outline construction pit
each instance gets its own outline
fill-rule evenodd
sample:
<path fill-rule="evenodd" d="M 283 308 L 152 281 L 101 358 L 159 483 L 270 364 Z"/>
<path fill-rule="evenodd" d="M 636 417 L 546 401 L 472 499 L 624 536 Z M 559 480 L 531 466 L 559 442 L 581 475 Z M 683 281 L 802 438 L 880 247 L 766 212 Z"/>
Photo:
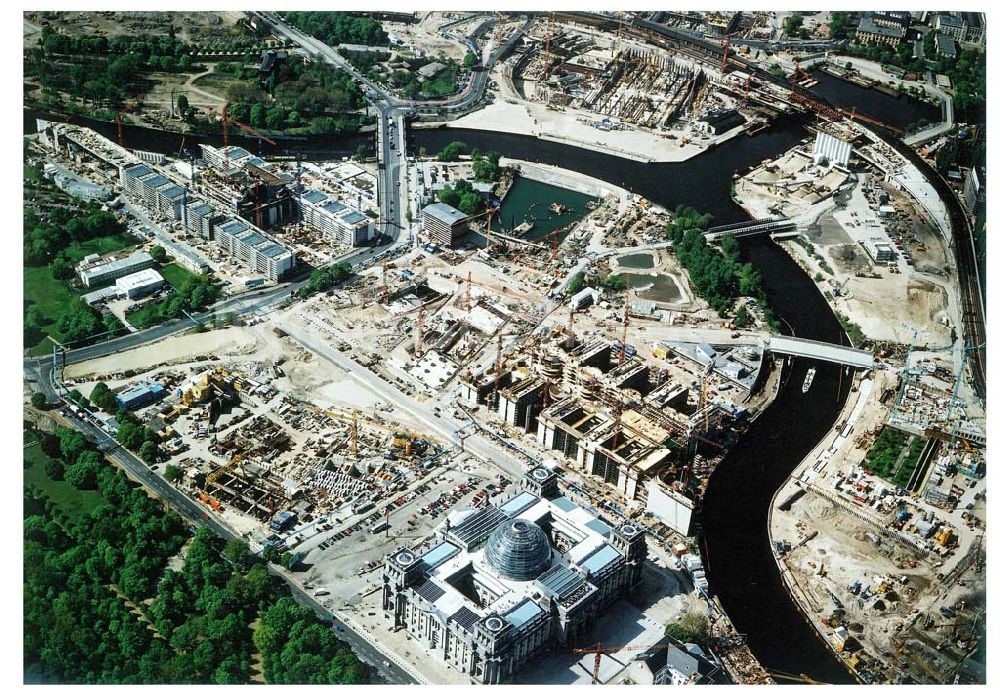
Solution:
<path fill-rule="evenodd" d="M 525 41 L 510 58 L 497 64 L 491 75 L 496 85 L 496 101 L 449 124 L 453 127 L 490 129 L 528 134 L 643 161 L 684 161 L 746 130 L 752 133 L 767 127 L 771 118 L 788 106 L 764 95 L 765 85 L 751 85 L 748 76 L 723 76 L 718 67 L 706 64 L 703 57 L 681 50 L 669 50 L 637 43 L 616 33 L 551 19 L 533 22 Z"/>

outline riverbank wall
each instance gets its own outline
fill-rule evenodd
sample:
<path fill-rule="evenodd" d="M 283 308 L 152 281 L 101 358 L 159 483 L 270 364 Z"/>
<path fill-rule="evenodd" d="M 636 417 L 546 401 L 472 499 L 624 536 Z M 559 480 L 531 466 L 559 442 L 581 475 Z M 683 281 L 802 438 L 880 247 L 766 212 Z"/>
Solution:
<path fill-rule="evenodd" d="M 501 166 L 517 167 L 520 175 L 525 178 L 575 191 L 583 194 L 600 198 L 610 195 L 625 197 L 631 195 L 627 190 L 596 178 L 551 165 L 537 163 L 524 160 L 501 158 Z"/>

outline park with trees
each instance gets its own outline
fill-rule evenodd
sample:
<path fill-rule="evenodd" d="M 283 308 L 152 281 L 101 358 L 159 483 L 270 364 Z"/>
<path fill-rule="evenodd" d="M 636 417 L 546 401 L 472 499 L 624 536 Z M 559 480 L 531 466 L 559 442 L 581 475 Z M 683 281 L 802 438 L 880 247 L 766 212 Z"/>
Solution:
<path fill-rule="evenodd" d="M 368 671 L 322 621 L 287 597 L 287 588 L 270 574 L 265 564 L 240 539 L 225 542 L 205 526 L 192 533 L 184 519 L 152 497 L 108 461 L 77 431 L 62 428 L 49 435 L 27 428 L 25 441 L 36 441 L 25 453 L 25 469 L 45 485 L 26 485 L 23 510 L 24 560 L 23 593 L 24 610 L 23 663 L 27 679 L 37 682 L 72 684 L 243 684 L 260 681 L 276 684 L 343 684 L 369 682 Z M 186 552 L 180 569 L 169 569 L 166 564 L 184 548 Z"/>

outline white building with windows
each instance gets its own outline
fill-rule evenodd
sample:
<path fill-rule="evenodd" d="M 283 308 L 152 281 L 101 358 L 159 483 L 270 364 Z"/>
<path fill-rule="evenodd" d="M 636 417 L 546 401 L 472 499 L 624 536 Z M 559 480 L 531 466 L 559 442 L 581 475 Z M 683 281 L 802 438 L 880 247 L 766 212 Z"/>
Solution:
<path fill-rule="evenodd" d="M 241 219 L 231 219 L 216 226 L 217 242 L 233 259 L 252 272 L 258 273 L 272 280 L 278 280 L 295 266 L 295 258 L 293 252 L 285 246 L 277 242 L 263 231 Z"/>
<path fill-rule="evenodd" d="M 360 211 L 335 200 L 328 195 L 318 190 L 310 190 L 301 196 L 303 222 L 317 228 L 332 242 L 354 247 L 365 243 L 374 238 L 375 233 L 373 220 Z"/>

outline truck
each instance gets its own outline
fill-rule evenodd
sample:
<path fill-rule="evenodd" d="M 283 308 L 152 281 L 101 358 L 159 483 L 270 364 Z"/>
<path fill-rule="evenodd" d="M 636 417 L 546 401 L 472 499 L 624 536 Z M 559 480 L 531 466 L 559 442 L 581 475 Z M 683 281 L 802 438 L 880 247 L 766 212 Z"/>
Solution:
<path fill-rule="evenodd" d="M 318 597 L 320 596 L 324 596 L 329 594 L 329 590 L 323 587 L 318 587 L 313 591 L 314 595 Z"/>

